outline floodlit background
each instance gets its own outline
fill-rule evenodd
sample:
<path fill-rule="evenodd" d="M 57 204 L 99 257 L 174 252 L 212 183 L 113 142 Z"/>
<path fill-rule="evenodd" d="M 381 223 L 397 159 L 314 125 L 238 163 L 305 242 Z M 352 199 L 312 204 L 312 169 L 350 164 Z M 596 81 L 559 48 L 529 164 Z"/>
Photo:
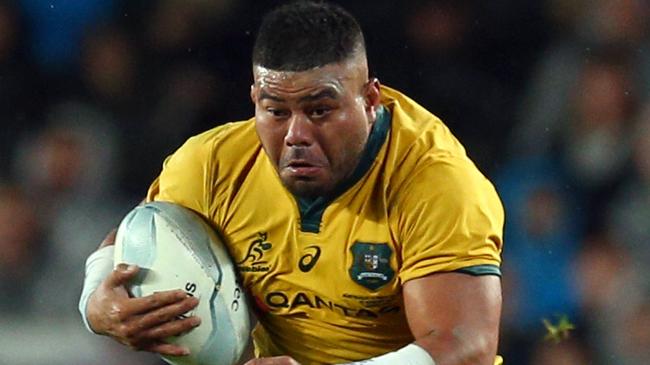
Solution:
<path fill-rule="evenodd" d="M 372 74 L 386 84 L 400 89 L 442 118 L 466 146 L 471 157 L 496 184 L 507 210 L 503 272 L 504 302 L 500 352 L 509 364 L 650 364 L 650 78 L 649 3 L 644 0 L 466 0 L 372 1 L 341 1 L 360 21 L 367 37 Z M 85 258 L 130 208 L 140 201 L 164 159 L 190 135 L 228 121 L 247 119 L 254 112 L 248 95 L 251 76 L 249 56 L 260 16 L 279 1 L 193 0 L 0 0 L 0 364 L 121 364 L 134 365 L 161 364 L 156 357 L 126 350 L 107 339 L 87 334 L 76 311 Z M 556 326 L 564 316 L 575 327 L 564 340 L 543 340 L 548 331 L 542 320 Z"/>

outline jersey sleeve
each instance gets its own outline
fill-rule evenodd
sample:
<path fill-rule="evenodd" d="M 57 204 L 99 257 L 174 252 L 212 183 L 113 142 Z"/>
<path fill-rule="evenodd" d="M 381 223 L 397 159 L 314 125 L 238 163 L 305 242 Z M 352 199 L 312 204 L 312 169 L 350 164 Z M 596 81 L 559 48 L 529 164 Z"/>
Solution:
<path fill-rule="evenodd" d="M 500 275 L 500 269 L 504 216 L 503 207 L 493 186 L 480 172 L 469 159 L 456 156 L 446 156 L 441 158 L 424 159 L 400 191 L 402 197 L 397 201 L 398 217 L 398 236 L 401 243 L 401 267 L 399 275 L 403 282 L 437 272 L 463 272 L 476 275 L 489 274 Z"/>
<path fill-rule="evenodd" d="M 209 198 L 212 194 L 211 177 L 214 173 L 214 169 L 209 146 L 200 137 L 192 137 L 175 152 L 164 161 L 162 170 L 160 174 L 151 185 L 147 194 L 147 201 L 167 201 L 179 204 L 191 209 L 205 216 L 209 214 L 210 202 Z"/>

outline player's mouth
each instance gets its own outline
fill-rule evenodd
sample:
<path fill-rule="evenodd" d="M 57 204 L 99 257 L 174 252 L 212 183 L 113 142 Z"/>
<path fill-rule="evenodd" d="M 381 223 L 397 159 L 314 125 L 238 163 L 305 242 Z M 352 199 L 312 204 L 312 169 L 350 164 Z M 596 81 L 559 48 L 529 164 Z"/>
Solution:
<path fill-rule="evenodd" d="M 305 160 L 290 160 L 285 166 L 285 170 L 289 172 L 292 175 L 299 177 L 307 177 L 316 175 L 323 167 L 323 166 L 316 164 L 310 162 Z"/>

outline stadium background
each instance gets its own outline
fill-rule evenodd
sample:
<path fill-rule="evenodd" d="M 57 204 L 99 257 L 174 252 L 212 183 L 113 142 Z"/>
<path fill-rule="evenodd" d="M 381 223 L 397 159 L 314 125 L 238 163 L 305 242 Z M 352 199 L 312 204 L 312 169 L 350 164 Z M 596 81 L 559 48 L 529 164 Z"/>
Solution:
<path fill-rule="evenodd" d="M 505 297 L 500 351 L 508 364 L 650 364 L 650 205 L 650 81 L 649 4 L 643 0 L 545 0 L 525 1 L 433 0 L 403 1 L 344 1 L 346 7 L 359 18 L 367 36 L 372 73 L 384 83 L 402 90 L 442 118 L 466 146 L 470 155 L 497 186 L 507 209 L 506 241 L 503 284 Z M 125 350 L 109 340 L 85 333 L 76 308 L 83 275 L 83 261 L 108 231 L 141 198 L 163 159 L 190 135 L 220 123 L 249 117 L 250 51 L 260 16 L 278 1 L 196 0 L 123 1 L 117 0 L 0 0 L 0 331 L 0 364 L 160 364 L 155 357 Z M 567 339 L 547 340 L 543 318 L 557 324 L 564 315 L 576 328 Z"/>

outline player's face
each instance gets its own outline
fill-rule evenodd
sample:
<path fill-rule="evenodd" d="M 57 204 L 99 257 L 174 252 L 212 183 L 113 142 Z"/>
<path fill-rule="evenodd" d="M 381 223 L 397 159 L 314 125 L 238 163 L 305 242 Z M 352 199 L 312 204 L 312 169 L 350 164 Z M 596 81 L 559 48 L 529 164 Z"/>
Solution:
<path fill-rule="evenodd" d="M 367 141 L 379 102 L 379 84 L 377 80 L 368 81 L 366 63 L 352 60 L 299 72 L 276 71 L 257 66 L 254 70 L 255 82 L 251 90 L 251 96 L 255 105 L 256 129 L 264 149 L 275 166 L 284 185 L 295 195 L 308 197 L 327 195 L 343 180 L 350 175 L 358 163 Z"/>

